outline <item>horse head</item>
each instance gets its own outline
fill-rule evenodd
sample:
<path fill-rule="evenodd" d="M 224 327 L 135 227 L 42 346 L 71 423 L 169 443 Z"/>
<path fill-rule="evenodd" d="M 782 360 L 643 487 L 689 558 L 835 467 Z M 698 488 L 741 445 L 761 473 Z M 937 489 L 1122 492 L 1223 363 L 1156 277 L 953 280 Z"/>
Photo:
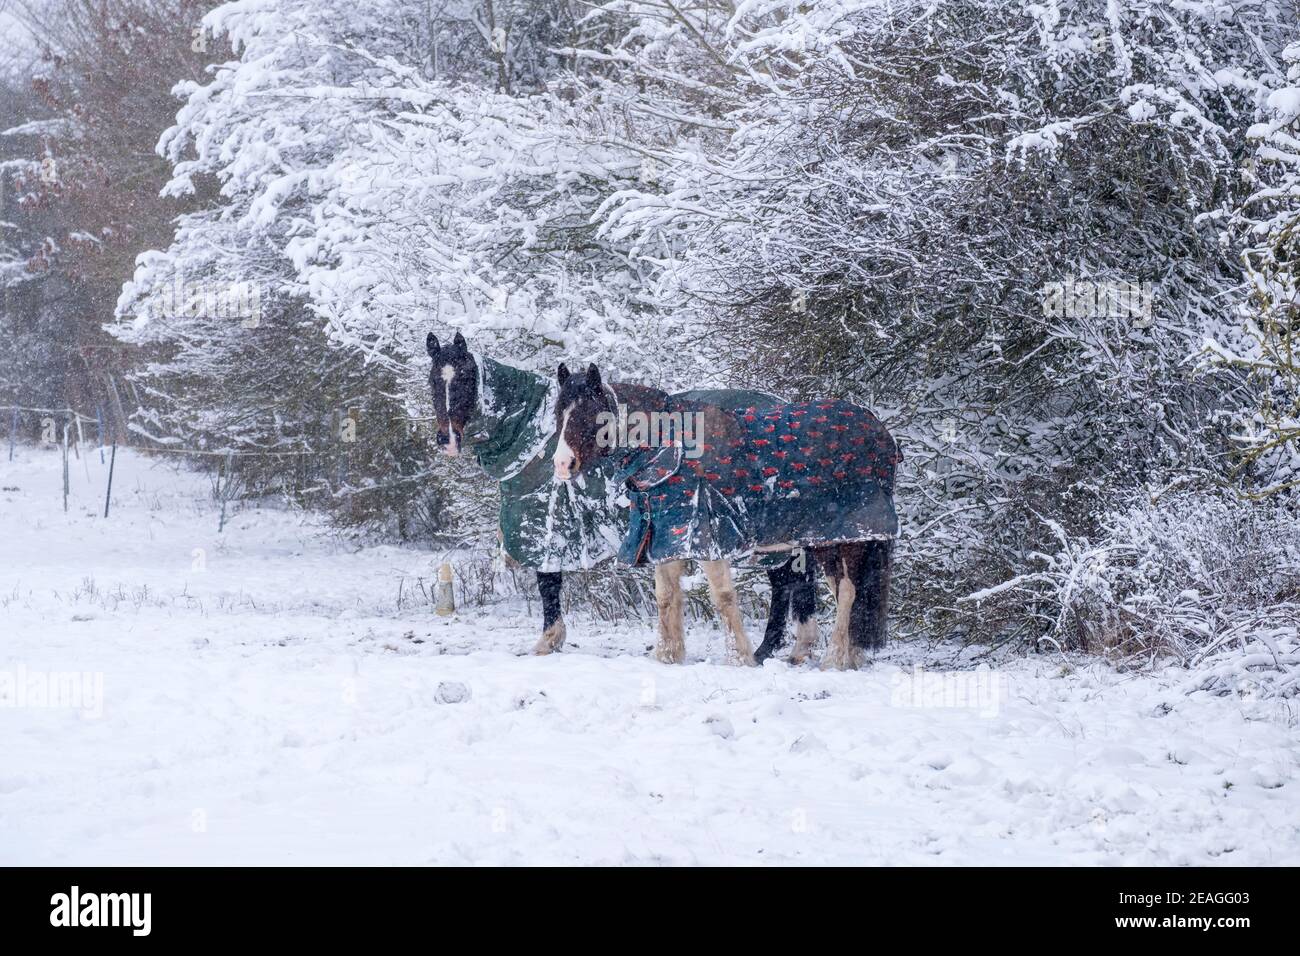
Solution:
<path fill-rule="evenodd" d="M 444 348 L 432 332 L 426 337 L 426 348 L 432 360 L 430 384 L 437 423 L 436 443 L 445 455 L 454 457 L 460 455 L 466 425 L 478 410 L 478 368 L 462 334 L 457 332 L 451 345 Z"/>
<path fill-rule="evenodd" d="M 612 453 L 615 443 L 609 439 L 612 423 L 617 419 L 617 401 L 613 389 L 603 383 L 596 364 L 590 365 L 585 375 L 572 375 L 562 363 L 556 372 L 560 388 L 556 409 L 556 431 L 558 442 L 553 458 L 556 479 L 566 481 L 572 479 L 597 460 Z"/>

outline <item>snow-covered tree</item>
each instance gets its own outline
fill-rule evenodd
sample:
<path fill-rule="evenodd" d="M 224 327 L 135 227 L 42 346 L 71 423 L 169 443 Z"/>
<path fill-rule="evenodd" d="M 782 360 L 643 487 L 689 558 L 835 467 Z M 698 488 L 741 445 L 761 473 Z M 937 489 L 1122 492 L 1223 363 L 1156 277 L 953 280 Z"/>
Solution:
<path fill-rule="evenodd" d="M 5 310 L 7 352 L 19 369 L 4 378 L 8 394 L 24 405 L 73 406 L 86 413 L 101 405 L 116 419 L 130 399 L 122 376 L 133 360 L 103 329 L 136 255 L 171 239 L 173 217 L 203 197 L 180 202 L 158 196 L 170 167 L 152 148 L 176 111 L 170 89 L 179 78 L 200 76 L 207 54 L 196 47 L 194 31 L 200 17 L 214 5 L 208 0 L 53 0 L 17 6 L 8 13 L 24 24 L 31 47 L 21 108 L 2 128 L 7 160 L 2 176 L 7 231 L 0 237 L 8 261 L 0 270 L 10 308 Z"/>
<path fill-rule="evenodd" d="M 486 350 L 549 365 L 558 357 L 578 353 L 648 377 L 664 374 L 669 342 L 646 295 L 650 265 L 622 244 L 602 239 L 591 217 L 610 193 L 641 175 L 640 157 L 572 98 L 572 86 L 558 81 L 553 92 L 540 74 L 548 63 L 559 75 L 564 59 L 541 48 L 539 60 L 516 65 L 507 84 L 491 68 L 444 79 L 445 61 L 410 43 L 405 3 L 371 5 L 362 17 L 352 7 L 288 1 L 253 5 L 229 4 L 204 21 L 240 49 L 240 59 L 217 68 L 212 83 L 182 86 L 187 102 L 159 147 L 177 164 L 168 192 L 183 193 L 201 176 L 216 176 L 226 202 L 221 208 L 184 219 L 169 250 L 144 257 L 119 306 L 127 321 L 119 333 L 133 341 L 170 341 L 179 344 L 178 360 L 208 361 L 224 348 L 237 349 L 243 330 L 212 324 L 206 316 L 162 316 L 156 306 L 183 271 L 188 279 L 254 284 L 273 300 L 298 301 L 334 344 L 397 371 L 419 361 L 426 329 L 457 327 Z M 555 17 L 549 4 L 512 7 L 510 36 L 531 35 Z M 501 37 L 487 30 L 478 52 L 490 62 Z M 493 20 L 485 13 L 460 20 L 474 34 Z"/>
<path fill-rule="evenodd" d="M 1247 248 L 1242 255 L 1251 294 L 1239 311 L 1242 322 L 1207 342 L 1207 354 L 1219 364 L 1246 371 L 1260 399 L 1257 404 L 1236 416 L 1241 471 L 1250 481 L 1253 495 L 1269 495 L 1300 487 L 1300 175 L 1300 44 L 1289 45 L 1282 55 L 1287 79 L 1260 99 L 1259 122 L 1250 129 L 1250 137 L 1257 145 L 1254 161 L 1247 164 L 1248 178 L 1254 189 L 1238 215 Z"/>

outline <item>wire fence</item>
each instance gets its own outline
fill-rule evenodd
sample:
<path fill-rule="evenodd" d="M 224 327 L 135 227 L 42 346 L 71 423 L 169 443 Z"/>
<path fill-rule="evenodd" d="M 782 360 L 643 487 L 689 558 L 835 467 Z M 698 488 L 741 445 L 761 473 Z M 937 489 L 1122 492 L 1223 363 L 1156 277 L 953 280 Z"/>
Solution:
<path fill-rule="evenodd" d="M 215 492 L 221 505 L 218 531 L 224 530 L 228 500 L 233 486 L 237 459 L 320 459 L 338 455 L 351 442 L 342 437 L 327 448 L 309 447 L 271 449 L 223 448 L 195 448 L 160 439 L 129 423 L 117 430 L 107 423 L 103 407 L 98 407 L 93 416 L 71 407 L 51 407 L 4 405 L 0 407 L 0 421 L 8 419 L 8 461 L 13 462 L 16 445 L 25 428 L 39 443 L 60 448 L 62 453 L 64 511 L 68 508 L 69 484 L 69 455 L 85 464 L 86 478 L 90 481 L 89 462 L 81 453 L 82 447 L 97 447 L 101 463 L 109 467 L 105 493 L 104 518 L 111 512 L 112 480 L 118 444 L 151 454 L 174 455 L 197 459 L 218 459 Z M 416 418 L 391 419 L 387 424 L 410 430 L 426 424 L 432 419 Z M 337 476 L 342 486 L 347 473 L 345 460 L 340 456 Z M 87 426 L 95 426 L 94 445 L 87 441 Z M 27 422 L 31 416 L 40 416 L 34 431 Z M 125 437 L 136 436 L 141 442 L 119 441 L 118 434 Z M 421 477 L 407 475 L 403 481 Z M 106 436 L 106 423 L 111 437 Z"/>

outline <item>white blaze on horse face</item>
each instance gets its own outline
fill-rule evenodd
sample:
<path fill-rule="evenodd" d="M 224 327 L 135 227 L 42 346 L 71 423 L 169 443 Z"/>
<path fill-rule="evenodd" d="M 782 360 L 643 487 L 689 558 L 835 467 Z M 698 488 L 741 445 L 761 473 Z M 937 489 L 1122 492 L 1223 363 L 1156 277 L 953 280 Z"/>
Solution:
<path fill-rule="evenodd" d="M 459 452 L 458 436 L 451 424 L 450 415 L 451 411 L 450 404 L 450 385 L 455 376 L 455 370 L 453 366 L 447 365 L 441 369 L 441 377 L 444 383 L 444 406 L 448 415 L 448 443 L 444 447 L 444 453 L 449 456 L 454 457 L 458 456 Z"/>
<path fill-rule="evenodd" d="M 559 439 L 556 450 L 553 456 L 554 472 L 556 480 L 566 481 L 571 479 L 576 465 L 576 457 L 567 442 L 566 436 L 569 419 L 573 409 L 572 403 L 564 412 L 559 432 Z"/>

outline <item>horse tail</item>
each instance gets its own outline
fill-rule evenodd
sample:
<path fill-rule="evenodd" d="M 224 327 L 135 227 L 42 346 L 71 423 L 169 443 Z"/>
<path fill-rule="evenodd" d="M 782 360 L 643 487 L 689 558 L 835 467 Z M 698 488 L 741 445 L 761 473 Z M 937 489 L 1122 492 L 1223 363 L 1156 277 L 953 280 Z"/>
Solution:
<path fill-rule="evenodd" d="M 855 626 L 850 629 L 857 646 L 875 651 L 883 648 L 887 640 L 887 617 L 894 544 L 892 539 L 864 541 L 858 579 L 855 583 L 856 594 L 852 612 Z"/>

